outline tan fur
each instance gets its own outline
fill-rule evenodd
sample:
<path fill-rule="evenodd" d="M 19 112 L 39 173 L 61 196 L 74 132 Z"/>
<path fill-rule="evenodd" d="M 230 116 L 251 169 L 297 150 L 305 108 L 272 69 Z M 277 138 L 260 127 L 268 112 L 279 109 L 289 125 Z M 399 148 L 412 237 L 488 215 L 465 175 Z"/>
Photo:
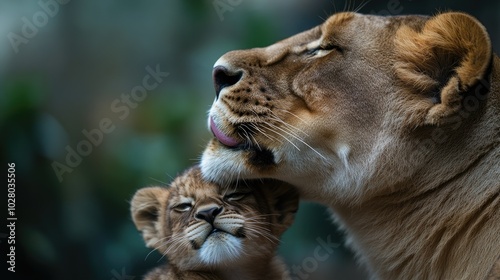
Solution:
<path fill-rule="evenodd" d="M 495 264 L 491 270 L 488 276 L 487 280 L 500 280 L 500 258 Z"/>
<path fill-rule="evenodd" d="M 348 13 L 335 14 L 322 25 L 286 39 L 268 47 L 230 52 L 221 57 L 216 63 L 215 80 L 224 83 L 208 115 L 220 138 L 211 140 L 202 157 L 202 173 L 206 179 L 226 183 L 239 178 L 272 178 L 282 180 L 297 187 L 303 197 L 320 202 L 332 208 L 335 218 L 348 234 L 349 243 L 377 279 L 486 279 L 500 253 L 500 58 L 492 53 L 490 39 L 484 27 L 468 14 L 449 12 L 430 17 L 420 16 L 383 17 Z"/>
<path fill-rule="evenodd" d="M 425 92 L 430 92 L 442 86 L 441 94 L 441 104 L 434 106 L 421 106 L 425 116 L 423 124 L 437 124 L 444 119 L 460 110 L 462 99 L 459 92 L 466 92 L 483 78 L 491 59 L 491 44 L 488 34 L 482 25 L 475 24 L 476 20 L 468 15 L 460 13 L 446 13 L 435 17 L 426 22 L 422 30 L 415 30 L 407 26 L 400 28 L 397 33 L 395 41 L 397 54 L 400 60 L 396 63 L 396 70 L 400 80 L 407 84 L 410 89 Z M 448 80 L 446 84 L 440 85 L 439 80 L 452 71 L 456 72 L 453 77 Z"/>
<path fill-rule="evenodd" d="M 146 244 L 150 248 L 155 249 L 167 257 L 169 263 L 153 270 L 145 276 L 146 280 L 208 279 L 211 280 L 244 279 L 271 279 L 282 280 L 289 279 L 288 273 L 280 259 L 275 254 L 281 234 L 291 225 L 298 206 L 298 193 L 292 188 L 281 182 L 271 180 L 248 181 L 223 187 L 203 180 L 199 168 L 194 167 L 175 179 L 169 188 L 151 187 L 138 190 L 131 201 L 131 214 L 137 229 L 141 231 Z M 200 214 L 204 210 L 216 208 L 222 211 L 211 221 L 201 218 Z M 220 231 L 212 233 L 215 228 Z"/>

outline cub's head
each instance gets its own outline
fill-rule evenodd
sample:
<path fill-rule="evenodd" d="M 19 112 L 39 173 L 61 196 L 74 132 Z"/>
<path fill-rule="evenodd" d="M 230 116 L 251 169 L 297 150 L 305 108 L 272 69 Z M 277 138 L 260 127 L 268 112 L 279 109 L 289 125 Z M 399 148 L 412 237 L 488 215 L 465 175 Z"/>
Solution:
<path fill-rule="evenodd" d="M 393 185 L 412 177 L 415 170 L 421 170 L 435 151 L 453 153 L 448 149 L 465 147 L 455 142 L 466 127 L 463 111 L 468 105 L 477 108 L 468 115 L 478 114 L 487 97 L 488 87 L 483 82 L 488 81 L 492 56 L 490 40 L 483 26 L 475 19 L 463 13 L 444 13 L 433 17 L 417 16 L 384 17 L 351 13 L 340 13 L 332 16 L 321 25 L 267 47 L 228 52 L 215 63 L 213 71 L 216 98 L 209 113 L 208 125 L 215 137 L 209 144 L 202 157 L 202 173 L 206 179 L 229 183 L 236 178 L 273 178 L 282 180 L 297 186 L 305 197 L 317 200 L 347 197 L 352 198 L 370 188 Z M 435 128 L 440 128 L 438 138 L 427 151 L 420 151 L 421 140 L 434 139 Z"/>
<path fill-rule="evenodd" d="M 205 269 L 211 270 L 218 267 L 269 259 L 273 256 L 278 245 L 281 234 L 291 225 L 298 206 L 298 195 L 296 191 L 283 183 L 275 181 L 242 181 L 237 184 L 223 186 L 203 181 L 199 167 L 194 167 L 175 179 L 169 188 L 157 187 L 149 187 L 138 190 L 131 201 L 131 214 L 137 228 L 142 234 L 147 246 L 157 250 L 168 258 L 169 262 L 176 265 L 180 270 Z"/>

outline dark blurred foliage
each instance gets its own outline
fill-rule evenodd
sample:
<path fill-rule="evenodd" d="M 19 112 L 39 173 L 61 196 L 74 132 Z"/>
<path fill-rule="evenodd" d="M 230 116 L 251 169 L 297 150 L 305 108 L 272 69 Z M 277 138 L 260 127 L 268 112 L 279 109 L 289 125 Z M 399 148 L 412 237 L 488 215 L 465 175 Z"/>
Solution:
<path fill-rule="evenodd" d="M 362 4 L 354 1 L 262 0 L 218 0 L 120 1 L 82 0 L 62 1 L 43 18 L 41 4 L 55 1 L 0 0 L 0 158 L 6 175 L 8 162 L 16 163 L 16 274 L 7 272 L 6 257 L 7 251 L 6 226 L 0 230 L 2 270 L 1 279 L 139 279 L 150 268 L 164 261 L 158 253 L 146 249 L 129 216 L 129 201 L 135 190 L 143 186 L 168 184 L 177 173 L 197 162 L 205 144 L 211 136 L 206 127 L 206 113 L 215 97 L 210 75 L 212 66 L 219 56 L 229 50 L 267 45 L 318 24 L 336 11 L 353 10 Z M 343 235 L 332 225 L 326 208 L 312 203 L 302 203 L 295 225 L 284 236 L 280 253 L 291 267 L 302 266 L 302 271 L 310 271 L 308 279 L 367 279 L 362 269 L 357 268 L 349 251 L 342 246 Z M 495 50 L 499 49 L 500 3 L 488 1 L 383 0 L 366 3 L 359 12 L 378 14 L 431 14 L 447 10 L 463 10 L 479 18 L 490 32 Z M 130 112 L 118 111 L 113 104 L 142 84 L 148 67 L 170 73 L 158 86 L 146 93 L 143 100 L 127 107 Z M 68 149 L 77 150 L 79 146 L 86 154 L 75 167 L 69 167 L 60 181 L 53 167 L 54 161 L 65 165 Z M 88 139 L 82 131 L 95 131 L 105 119 L 115 129 L 102 135 L 102 141 L 90 147 L 80 143 Z M 318 239 L 339 243 L 325 261 L 313 261 L 314 249 L 322 243 Z M 13 48 L 12 34 L 22 36 L 27 21 L 40 25 Z M 217 2 L 237 4 L 220 17 L 213 5 Z M 7 207 L 4 198 L 1 205 L 3 214 Z"/>

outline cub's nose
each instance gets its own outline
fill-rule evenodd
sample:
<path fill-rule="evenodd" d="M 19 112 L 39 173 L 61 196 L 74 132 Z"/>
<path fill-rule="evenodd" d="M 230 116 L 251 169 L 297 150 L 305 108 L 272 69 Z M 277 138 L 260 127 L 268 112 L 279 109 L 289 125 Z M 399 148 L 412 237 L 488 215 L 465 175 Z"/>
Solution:
<path fill-rule="evenodd" d="M 218 99 L 220 91 L 224 88 L 235 84 L 241 79 L 243 72 L 241 71 L 231 71 L 226 68 L 227 67 L 221 66 L 217 66 L 213 68 L 213 73 L 212 73 L 216 94 L 216 98 Z"/>
<path fill-rule="evenodd" d="M 217 215 L 218 215 L 222 212 L 223 208 L 221 207 L 214 207 L 212 208 L 207 209 L 200 211 L 199 211 L 195 214 L 195 218 L 206 221 L 210 224 L 213 224 L 214 221 Z"/>

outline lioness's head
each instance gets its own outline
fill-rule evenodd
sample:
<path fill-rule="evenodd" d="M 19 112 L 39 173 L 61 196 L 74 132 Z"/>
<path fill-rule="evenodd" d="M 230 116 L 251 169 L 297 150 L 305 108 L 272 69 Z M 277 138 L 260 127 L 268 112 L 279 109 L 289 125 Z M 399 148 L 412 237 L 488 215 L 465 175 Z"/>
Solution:
<path fill-rule="evenodd" d="M 281 234 L 291 225 L 298 206 L 298 193 L 292 188 L 276 181 L 242 181 L 238 184 L 223 186 L 202 180 L 199 168 L 193 167 L 175 179 L 169 188 L 159 187 L 149 187 L 138 190 L 131 201 L 131 214 L 137 229 L 141 231 L 147 246 L 157 250 L 168 258 L 169 262 L 181 270 L 210 270 L 231 265 L 254 262 L 258 260 L 269 260 L 273 256 L 278 245 Z"/>
<path fill-rule="evenodd" d="M 490 40 L 483 26 L 475 19 L 463 13 L 443 13 L 432 17 L 420 16 L 383 17 L 353 13 L 340 13 L 332 16 L 321 25 L 267 47 L 228 52 L 215 63 L 213 71 L 216 98 L 209 113 L 209 126 L 215 137 L 209 144 L 202 157 L 202 172 L 206 179 L 226 183 L 237 178 L 273 178 L 285 181 L 297 186 L 306 198 L 332 203 L 332 197 L 345 200 L 359 199 L 361 194 L 374 193 L 385 187 L 393 187 L 415 177 L 415 172 L 423 172 L 434 153 L 453 154 L 449 150 L 465 148 L 463 133 L 484 113 L 483 106 L 487 99 L 492 54 Z M 429 177 L 438 169 L 428 170 Z M 427 139 L 433 142 L 424 146 Z M 453 162 L 457 158 L 446 158 Z"/>

